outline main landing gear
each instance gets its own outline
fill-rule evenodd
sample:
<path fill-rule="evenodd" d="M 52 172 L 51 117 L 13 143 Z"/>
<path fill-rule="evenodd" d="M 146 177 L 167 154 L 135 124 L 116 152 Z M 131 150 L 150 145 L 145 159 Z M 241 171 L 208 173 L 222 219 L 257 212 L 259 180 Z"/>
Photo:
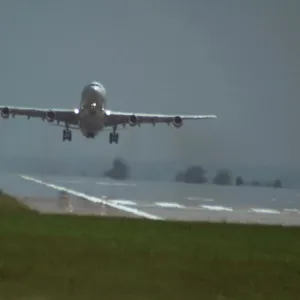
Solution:
<path fill-rule="evenodd" d="M 118 144 L 119 136 L 119 135 L 116 131 L 117 127 L 115 125 L 113 128 L 113 133 L 112 131 L 109 135 L 109 142 L 110 144 L 114 143 Z"/>
<path fill-rule="evenodd" d="M 70 141 L 72 140 L 72 132 L 69 128 L 67 123 L 66 125 L 66 129 L 63 130 L 63 141 L 67 140 Z"/>

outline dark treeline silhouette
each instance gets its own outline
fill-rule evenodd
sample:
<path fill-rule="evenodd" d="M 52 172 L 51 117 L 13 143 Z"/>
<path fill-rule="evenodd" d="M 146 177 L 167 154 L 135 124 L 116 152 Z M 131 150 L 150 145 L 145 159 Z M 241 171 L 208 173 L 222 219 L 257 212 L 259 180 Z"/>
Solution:
<path fill-rule="evenodd" d="M 236 185 L 239 186 L 244 184 L 244 181 L 242 177 L 240 176 L 239 175 L 236 179 Z"/>
<path fill-rule="evenodd" d="M 200 166 L 189 166 L 186 171 L 178 173 L 175 178 L 175 181 L 189 183 L 208 183 L 209 181 L 206 176 L 207 171 L 205 170 Z M 230 171 L 225 169 L 220 169 L 216 174 L 212 180 L 213 184 L 224 185 L 230 185 L 232 182 L 232 178 L 231 173 Z"/>
<path fill-rule="evenodd" d="M 207 183 L 206 172 L 201 166 L 191 166 L 184 172 L 180 172 L 176 175 L 175 180 L 176 181 L 180 182 L 195 183 Z"/>
<path fill-rule="evenodd" d="M 186 171 L 182 171 L 178 173 L 175 177 L 175 181 L 179 182 L 192 183 L 198 183 L 202 184 L 210 182 L 209 181 L 206 176 L 206 171 L 201 166 L 197 165 L 198 166 L 192 166 L 188 167 Z M 219 169 L 216 173 L 212 180 L 213 184 L 226 186 L 233 185 L 233 180 L 231 171 L 227 169 Z M 245 182 L 241 175 L 235 178 L 235 185 L 238 186 L 246 185 L 257 186 L 280 188 L 282 187 L 282 183 L 279 179 L 269 182 L 260 182 L 256 180 L 253 180 L 249 183 Z"/>
<path fill-rule="evenodd" d="M 267 182 L 261 182 L 257 180 L 253 180 L 249 183 L 250 182 L 244 182 L 243 178 L 240 176 L 239 175 L 236 179 L 236 184 L 237 186 L 244 185 L 248 186 L 250 185 L 256 187 L 268 187 L 281 188 L 282 186 L 281 180 L 279 179 L 273 180 L 275 181 Z"/>
<path fill-rule="evenodd" d="M 214 178 L 213 177 L 213 182 L 214 184 L 223 185 L 231 185 L 232 183 L 232 176 L 230 171 L 225 169 L 222 169 L 218 171 L 217 172 Z"/>
<path fill-rule="evenodd" d="M 102 174 L 106 177 L 107 177 L 118 180 L 122 180 L 129 179 L 130 177 L 130 172 L 129 167 L 122 159 L 118 158 L 117 158 L 113 161 L 113 165 L 111 169 L 103 173 L 105 174 Z"/>

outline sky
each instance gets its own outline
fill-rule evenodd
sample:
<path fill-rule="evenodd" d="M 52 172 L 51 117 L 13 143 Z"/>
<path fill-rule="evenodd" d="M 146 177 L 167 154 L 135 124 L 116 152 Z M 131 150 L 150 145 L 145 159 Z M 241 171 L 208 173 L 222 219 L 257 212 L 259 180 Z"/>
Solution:
<path fill-rule="evenodd" d="M 180 130 L 163 125 L 149 125 L 120 132 L 119 145 L 109 145 L 107 132 L 101 134 L 94 140 L 86 139 L 78 132 L 74 132 L 72 143 L 62 142 L 62 128 L 57 128 L 38 120 L 27 121 L 24 117 L 7 120 L 0 120 L 1 158 L 2 163 L 22 157 L 39 158 L 47 161 L 64 160 L 72 164 L 81 164 L 87 161 L 97 162 L 110 161 L 119 156 L 129 161 L 199 163 L 203 162 L 224 165 L 241 164 L 275 166 L 300 166 L 300 123 L 299 80 L 300 76 L 299 1 L 255 0 L 248 1 L 230 0 L 226 1 L 218 0 L 154 0 L 150 1 L 132 0 L 63 0 L 59 1 L 5 0 L 0 3 L 0 77 L 1 105 L 38 107 L 73 108 L 79 104 L 81 92 L 85 84 L 95 80 L 100 81 L 107 89 L 107 106 L 111 109 L 137 112 L 187 114 L 217 114 L 218 120 L 187 121 Z"/>

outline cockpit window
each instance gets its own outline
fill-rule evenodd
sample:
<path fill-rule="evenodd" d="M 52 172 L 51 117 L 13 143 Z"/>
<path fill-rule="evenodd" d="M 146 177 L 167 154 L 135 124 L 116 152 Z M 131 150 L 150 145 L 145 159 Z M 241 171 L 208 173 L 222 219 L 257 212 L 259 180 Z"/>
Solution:
<path fill-rule="evenodd" d="M 89 85 L 91 86 L 95 86 L 100 87 L 101 85 L 97 82 L 93 82 Z"/>

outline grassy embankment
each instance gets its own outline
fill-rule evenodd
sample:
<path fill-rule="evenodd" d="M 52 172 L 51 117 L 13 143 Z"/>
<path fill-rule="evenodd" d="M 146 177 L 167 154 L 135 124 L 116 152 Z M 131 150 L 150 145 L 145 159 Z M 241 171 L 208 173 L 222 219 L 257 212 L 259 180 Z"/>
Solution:
<path fill-rule="evenodd" d="M 40 215 L 19 204 L 12 198 L 2 194 L 0 198 L 0 299 L 114 299 L 132 300 L 153 299 L 157 300 L 222 299 L 273 299 L 295 300 L 300 298 L 300 229 L 260 226 L 248 226 L 221 224 L 196 224 L 169 222 L 155 222 L 143 220 L 113 219 L 94 217 L 84 217 L 53 215 Z"/>

